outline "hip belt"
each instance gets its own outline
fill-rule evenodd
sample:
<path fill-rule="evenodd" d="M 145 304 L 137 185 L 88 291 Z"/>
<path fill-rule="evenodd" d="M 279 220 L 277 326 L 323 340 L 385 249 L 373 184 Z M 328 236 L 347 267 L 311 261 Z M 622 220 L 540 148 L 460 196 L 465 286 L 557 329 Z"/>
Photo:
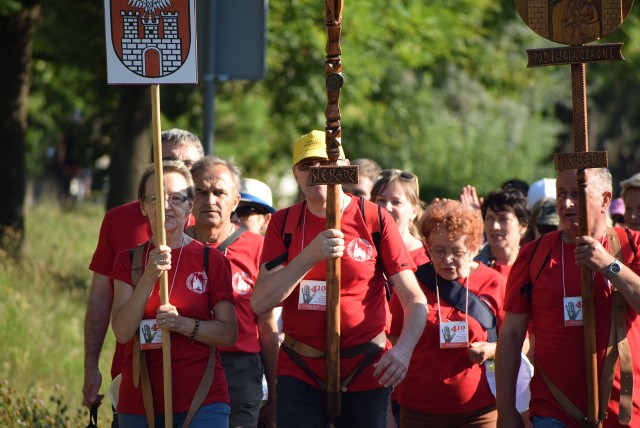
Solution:
<path fill-rule="evenodd" d="M 340 358 L 352 358 L 360 356 L 364 356 L 353 372 L 348 375 L 340 384 L 340 391 L 346 392 L 348 384 L 360 373 L 374 361 L 382 352 L 386 344 L 386 334 L 381 332 L 371 340 L 362 344 L 340 350 Z M 282 348 L 293 361 L 299 367 L 314 380 L 321 390 L 326 390 L 326 383 L 315 374 L 302 357 L 313 358 L 321 358 L 325 356 L 325 352 L 297 340 L 290 336 L 285 334 Z"/>

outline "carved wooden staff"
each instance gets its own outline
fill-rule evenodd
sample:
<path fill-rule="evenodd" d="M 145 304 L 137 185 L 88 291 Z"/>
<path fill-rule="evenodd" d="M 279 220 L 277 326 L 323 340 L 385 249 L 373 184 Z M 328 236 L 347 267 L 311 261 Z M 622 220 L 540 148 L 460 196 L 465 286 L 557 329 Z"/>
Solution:
<path fill-rule="evenodd" d="M 154 157 L 156 199 L 156 246 L 166 245 L 165 217 L 164 204 L 165 206 L 163 177 L 162 156 L 160 114 L 160 92 L 159 85 L 155 84 L 151 86 L 152 116 L 152 134 Z M 173 427 L 172 394 L 171 346 L 169 331 L 165 331 L 162 335 L 163 369 L 164 389 L 164 404 L 165 426 L 169 428 Z M 160 295 L 161 305 L 169 304 L 168 281 L 168 276 L 167 271 L 163 271 L 160 277 Z"/>
<path fill-rule="evenodd" d="M 341 216 L 340 197 L 340 183 L 358 183 L 358 166 L 338 166 L 341 142 L 341 133 L 339 101 L 340 90 L 343 85 L 340 40 L 343 0 L 325 0 L 325 22 L 327 31 L 326 60 L 325 67 L 327 98 L 325 135 L 329 165 L 311 168 L 311 185 L 327 185 L 326 227 L 332 229 L 340 229 Z M 327 260 L 326 342 L 327 379 L 325 409 L 328 418 L 332 421 L 340 415 L 340 289 L 341 267 L 339 257 Z"/>
<path fill-rule="evenodd" d="M 538 34 L 555 42 L 573 45 L 566 47 L 528 50 L 528 67 L 534 67 L 567 64 L 571 65 L 574 153 L 554 154 L 554 162 L 557 170 L 577 169 L 579 230 L 581 236 L 590 235 L 594 231 L 589 230 L 588 191 L 586 170 L 590 168 L 600 168 L 607 167 L 607 152 L 589 152 L 588 139 L 588 123 L 586 89 L 586 63 L 619 61 L 624 59 L 621 51 L 622 43 L 591 45 L 585 44 L 596 40 L 617 28 L 629 12 L 633 0 L 604 0 L 599 7 L 594 3 L 585 6 L 597 20 L 577 21 L 571 19 L 571 11 L 567 6 L 552 0 L 515 0 L 518 12 L 528 26 Z M 584 342 L 584 351 L 588 408 L 586 417 L 591 426 L 601 426 L 599 404 L 595 326 L 595 309 L 592 285 L 593 280 L 592 271 L 586 267 L 581 267 L 581 284 Z"/>

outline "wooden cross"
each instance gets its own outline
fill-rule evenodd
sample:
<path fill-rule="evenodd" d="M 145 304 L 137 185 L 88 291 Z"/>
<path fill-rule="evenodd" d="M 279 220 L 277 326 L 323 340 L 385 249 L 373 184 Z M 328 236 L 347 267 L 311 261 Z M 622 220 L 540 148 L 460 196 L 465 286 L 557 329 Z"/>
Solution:
<path fill-rule="evenodd" d="M 624 61 L 621 51 L 622 43 L 586 45 L 613 31 L 621 24 L 631 8 L 633 0 L 516 0 L 516 6 L 521 17 L 532 30 L 544 37 L 558 43 L 572 45 L 564 47 L 528 50 L 528 67 L 535 67 L 567 64 L 571 65 L 574 152 L 554 154 L 554 163 L 557 170 L 577 169 L 579 232 L 581 236 L 590 235 L 589 225 L 588 194 L 586 170 L 590 168 L 606 168 L 608 164 L 607 151 L 590 152 L 588 144 L 588 123 L 586 89 L 586 63 Z M 600 415 L 598 397 L 597 360 L 595 334 L 595 310 L 592 286 L 593 277 L 590 268 L 581 267 L 581 284 L 584 342 L 584 351 L 587 387 L 587 419 L 592 426 L 600 426 L 599 419 Z"/>
<path fill-rule="evenodd" d="M 340 90 L 343 85 L 340 40 L 343 0 L 325 0 L 325 23 L 327 31 L 326 57 L 325 68 L 327 98 L 325 135 L 329 164 L 311 168 L 310 181 L 311 185 L 327 185 L 326 225 L 328 229 L 340 229 L 341 218 L 340 201 L 340 184 L 347 183 L 358 184 L 358 166 L 338 166 L 341 142 L 341 133 L 339 100 Z M 326 339 L 327 376 L 325 410 L 330 423 L 340 415 L 340 288 L 341 266 L 339 257 L 327 260 Z"/>

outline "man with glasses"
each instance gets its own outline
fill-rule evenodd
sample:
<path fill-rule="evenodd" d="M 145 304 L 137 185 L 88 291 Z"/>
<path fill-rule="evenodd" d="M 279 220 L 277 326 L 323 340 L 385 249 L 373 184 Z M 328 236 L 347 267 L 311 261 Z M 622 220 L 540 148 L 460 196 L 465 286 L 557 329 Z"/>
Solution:
<path fill-rule="evenodd" d="M 219 347 L 221 359 L 227 381 L 231 408 L 229 427 L 257 427 L 259 422 L 267 427 L 275 427 L 275 368 L 278 350 L 278 330 L 272 310 L 257 316 L 250 308 L 250 299 L 258 272 L 260 256 L 264 241 L 262 236 L 238 227 L 231 222 L 231 215 L 237 208 L 240 201 L 240 174 L 238 168 L 231 161 L 213 156 L 206 156 L 193 166 L 192 173 L 196 190 L 193 209 L 196 225 L 187 229 L 187 234 L 205 244 L 222 251 L 231 264 L 233 292 L 235 300 L 238 323 L 238 339 L 234 347 Z M 262 386 L 263 372 L 267 378 L 268 400 L 261 408 L 263 390 Z"/>
<path fill-rule="evenodd" d="M 272 215 L 275 211 L 272 205 L 272 195 L 271 190 L 267 184 L 255 179 L 247 178 L 243 178 L 241 182 L 240 201 L 231 218 L 234 224 L 245 228 L 254 233 L 264 235 Z"/>
<path fill-rule="evenodd" d="M 101 402 L 103 395 L 99 395 L 102 378 L 99 368 L 99 359 L 110 320 L 113 297 L 113 289 L 109 277 L 116 254 L 121 250 L 133 248 L 150 238 L 151 231 L 146 217 L 142 215 L 139 201 L 135 201 L 114 208 L 106 213 L 102 223 L 97 246 L 89 267 L 93 274 L 85 318 L 84 329 L 85 354 L 84 367 L 83 404 L 88 407 Z M 188 167 L 204 155 L 202 144 L 196 135 L 182 129 L 172 129 L 161 133 L 163 159 L 177 159 L 183 161 Z M 124 346 L 117 343 L 111 366 L 111 378 L 115 378 L 120 372 Z M 114 413 L 114 426 L 117 426 L 117 419 Z"/>

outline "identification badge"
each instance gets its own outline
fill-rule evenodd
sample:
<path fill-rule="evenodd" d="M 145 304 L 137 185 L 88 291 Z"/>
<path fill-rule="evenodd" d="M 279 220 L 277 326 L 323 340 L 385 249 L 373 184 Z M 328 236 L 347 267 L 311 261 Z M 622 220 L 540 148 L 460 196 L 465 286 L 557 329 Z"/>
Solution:
<path fill-rule="evenodd" d="M 312 280 L 302 280 L 300 283 L 298 309 L 303 310 L 309 310 L 326 311 L 326 281 Z"/>
<path fill-rule="evenodd" d="M 450 322 L 442 322 L 440 325 L 440 349 L 453 348 L 465 348 L 469 347 L 467 322 L 463 321 L 454 321 Z"/>
<path fill-rule="evenodd" d="M 564 316 L 564 320 L 565 326 L 579 326 L 583 325 L 582 303 L 581 296 L 574 297 L 563 297 Z"/>
<path fill-rule="evenodd" d="M 162 331 L 157 325 L 156 319 L 149 319 L 141 321 L 139 329 L 141 350 L 158 349 L 162 348 Z"/>

